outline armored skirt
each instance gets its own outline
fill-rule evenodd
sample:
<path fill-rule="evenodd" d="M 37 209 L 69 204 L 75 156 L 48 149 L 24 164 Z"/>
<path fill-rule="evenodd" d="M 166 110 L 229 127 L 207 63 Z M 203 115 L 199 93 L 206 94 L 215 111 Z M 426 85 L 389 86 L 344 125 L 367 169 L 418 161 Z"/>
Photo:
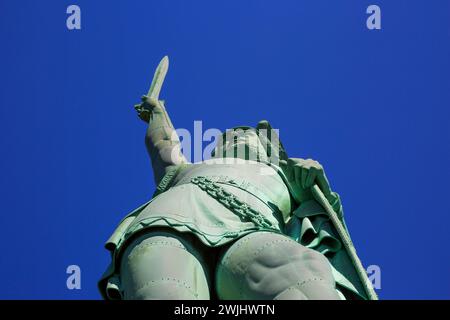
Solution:
<path fill-rule="evenodd" d="M 125 217 L 105 245 L 112 255 L 112 261 L 99 283 L 99 288 L 104 298 L 110 299 L 114 297 L 114 291 L 120 290 L 119 269 L 119 257 L 130 238 L 139 232 L 150 231 L 154 227 L 168 227 L 178 231 L 192 233 L 204 244 L 209 247 L 219 247 L 252 232 L 259 231 L 269 231 L 288 235 L 306 246 L 317 250 L 329 257 L 345 254 L 341 248 L 340 242 L 334 234 L 322 209 L 311 203 L 297 209 L 294 213 L 299 219 L 292 219 L 292 200 L 282 172 L 277 167 L 254 161 L 222 158 L 209 160 L 201 163 L 178 166 L 169 171 L 162 180 L 153 198 L 148 202 Z M 351 291 L 357 293 L 361 291 L 353 281 L 354 275 L 342 275 L 332 264 L 333 273 L 338 284 Z M 337 264 L 341 264 L 346 260 L 341 257 Z M 337 269 L 346 269 L 343 264 Z"/>

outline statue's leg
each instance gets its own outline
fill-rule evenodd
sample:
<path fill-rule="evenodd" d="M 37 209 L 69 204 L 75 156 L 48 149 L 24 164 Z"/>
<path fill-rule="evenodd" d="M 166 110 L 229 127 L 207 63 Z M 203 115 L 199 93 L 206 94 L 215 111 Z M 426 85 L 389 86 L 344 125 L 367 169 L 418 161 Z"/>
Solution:
<path fill-rule="evenodd" d="M 172 299 L 176 300 L 193 299 L 210 299 L 209 292 L 208 277 L 198 249 L 194 247 L 189 236 L 173 231 L 159 230 L 146 233 L 138 237 L 129 244 L 122 255 L 120 274 L 123 299 L 150 300 L 154 299 L 159 300 Z"/>
<path fill-rule="evenodd" d="M 321 254 L 305 247 L 285 236 L 269 232 L 254 232 L 240 239 L 224 251 L 217 266 L 216 275 L 216 288 L 219 298 L 224 299 L 288 299 L 293 300 L 316 299 L 340 299 L 335 287 L 335 283 L 328 260 Z"/>

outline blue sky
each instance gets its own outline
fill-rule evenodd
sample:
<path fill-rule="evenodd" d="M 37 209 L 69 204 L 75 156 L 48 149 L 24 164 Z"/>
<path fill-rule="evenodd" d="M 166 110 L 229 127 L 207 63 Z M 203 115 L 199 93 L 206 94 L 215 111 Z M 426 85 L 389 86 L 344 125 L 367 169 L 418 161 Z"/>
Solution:
<path fill-rule="evenodd" d="M 99 299 L 96 283 L 108 262 L 108 255 L 102 245 L 125 214 L 149 199 L 155 187 L 144 145 L 145 124 L 138 120 L 132 107 L 148 89 L 154 69 L 162 56 L 169 54 L 171 64 L 162 95 L 176 127 L 192 130 L 195 119 L 203 121 L 203 127 L 223 129 L 239 125 L 255 125 L 260 119 L 267 119 L 280 130 L 281 138 L 290 156 L 315 158 L 322 163 L 334 189 L 341 194 L 348 226 L 363 264 L 381 266 L 382 289 L 377 291 L 383 299 L 450 299 L 449 203 L 450 155 L 450 1 L 263 1 L 80 1 L 24 1 L 2 0 L 0 4 L 0 197 L 2 204 L 0 219 L 2 248 L 0 270 L 3 277 L 0 299 Z M 69 31 L 66 27 L 66 7 L 71 4 L 79 4 L 82 14 L 82 30 Z M 366 8 L 371 4 L 379 4 L 382 14 L 382 30 L 366 29 Z M 67 290 L 66 285 L 66 267 L 72 263 L 81 267 L 81 290 Z"/>

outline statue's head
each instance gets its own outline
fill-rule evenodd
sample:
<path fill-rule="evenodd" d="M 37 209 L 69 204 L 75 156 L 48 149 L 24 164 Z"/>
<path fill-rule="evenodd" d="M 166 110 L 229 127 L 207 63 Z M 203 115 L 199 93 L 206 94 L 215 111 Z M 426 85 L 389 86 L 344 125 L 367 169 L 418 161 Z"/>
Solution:
<path fill-rule="evenodd" d="M 276 164 L 281 160 L 287 160 L 287 155 L 284 148 L 279 139 L 278 133 L 274 130 L 268 122 L 263 120 L 259 122 L 256 128 L 245 126 L 241 126 L 235 127 L 226 131 L 218 138 L 217 145 L 212 154 L 212 158 L 224 158 L 228 157 L 249 160 L 269 162 Z"/>

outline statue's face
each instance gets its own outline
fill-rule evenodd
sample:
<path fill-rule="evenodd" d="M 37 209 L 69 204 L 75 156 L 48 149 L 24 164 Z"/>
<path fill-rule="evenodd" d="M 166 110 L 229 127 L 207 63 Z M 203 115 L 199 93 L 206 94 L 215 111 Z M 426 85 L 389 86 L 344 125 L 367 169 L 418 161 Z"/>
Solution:
<path fill-rule="evenodd" d="M 215 151 L 215 157 L 221 157 L 225 158 L 227 157 L 238 158 L 246 160 L 263 161 L 267 161 L 267 155 L 264 147 L 261 142 L 255 129 L 248 127 L 237 127 L 239 128 L 232 129 L 225 132 L 218 141 Z"/>

